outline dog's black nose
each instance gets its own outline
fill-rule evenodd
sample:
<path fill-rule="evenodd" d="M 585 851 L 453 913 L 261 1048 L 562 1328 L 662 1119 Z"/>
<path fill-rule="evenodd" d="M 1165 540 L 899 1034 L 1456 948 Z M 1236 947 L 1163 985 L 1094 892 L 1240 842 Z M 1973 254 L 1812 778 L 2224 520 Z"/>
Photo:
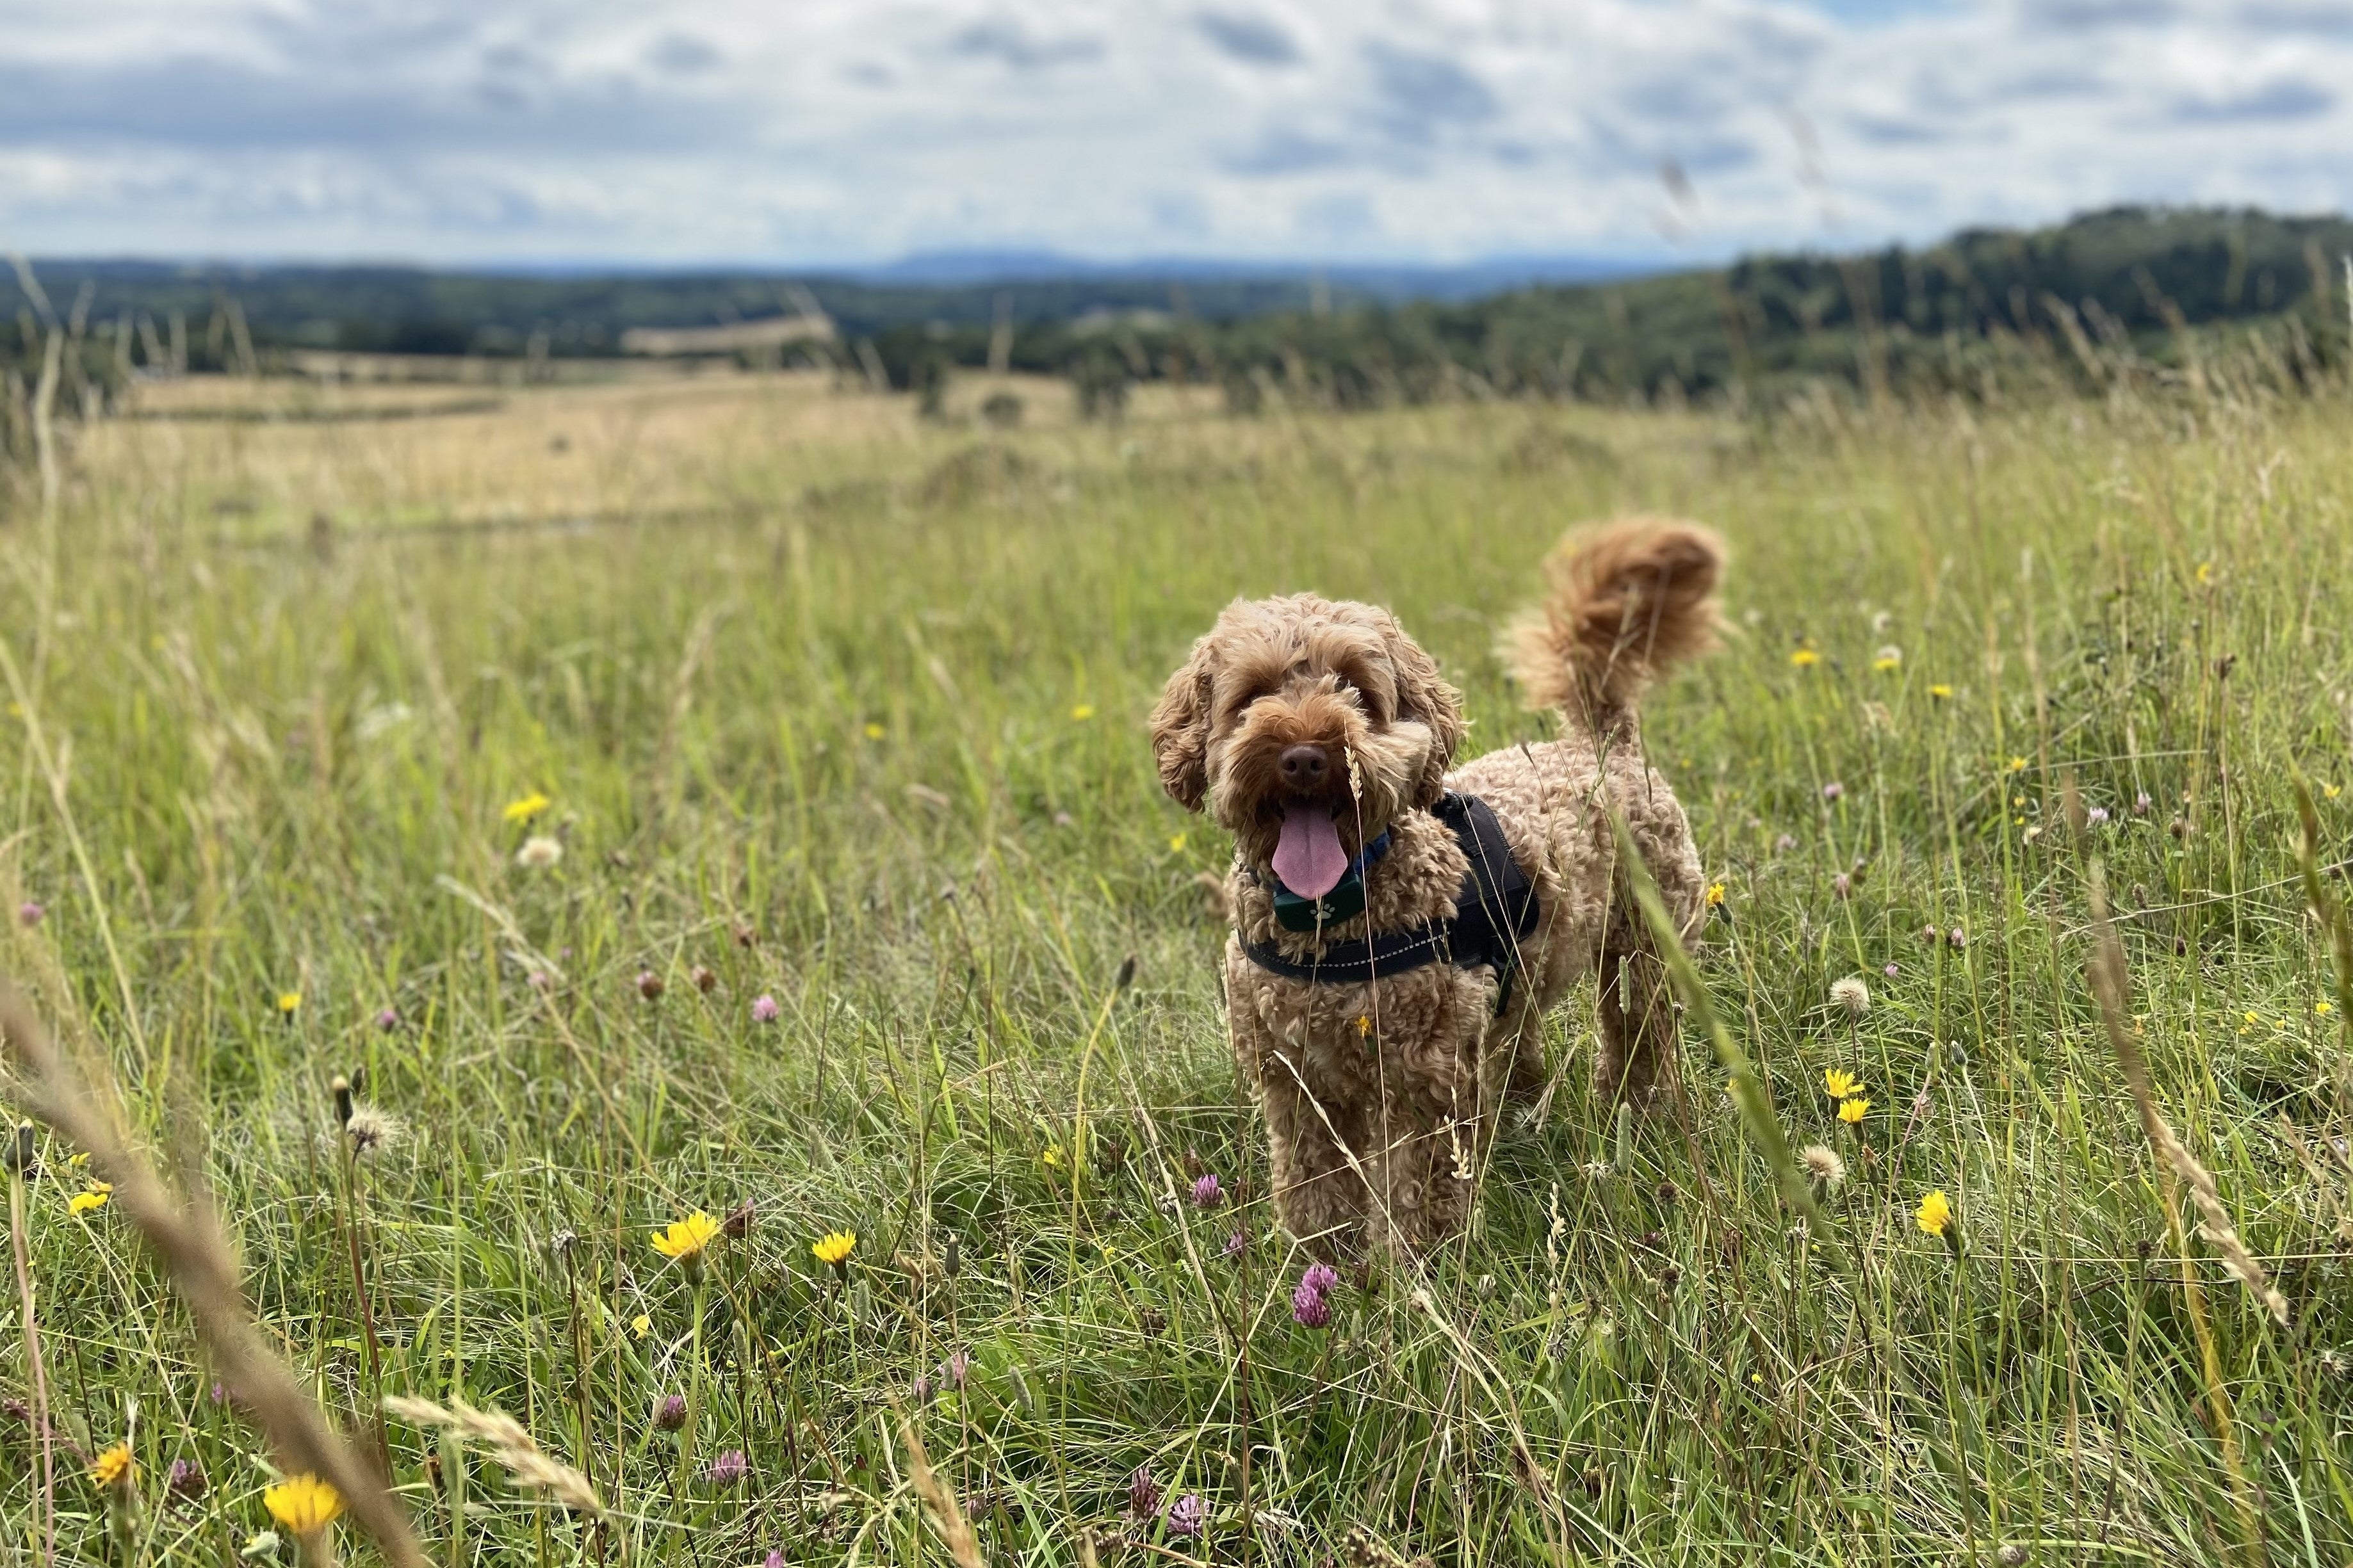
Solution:
<path fill-rule="evenodd" d="M 1297 744 L 1284 749 L 1279 759 L 1279 766 L 1284 784 L 1303 791 L 1322 786 L 1329 765 L 1329 759 L 1324 748 L 1309 744 Z"/>

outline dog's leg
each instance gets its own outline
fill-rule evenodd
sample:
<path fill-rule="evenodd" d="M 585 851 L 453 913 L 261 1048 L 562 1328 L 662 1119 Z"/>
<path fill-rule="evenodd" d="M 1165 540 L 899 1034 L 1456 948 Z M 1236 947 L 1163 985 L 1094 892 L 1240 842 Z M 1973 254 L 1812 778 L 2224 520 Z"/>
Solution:
<path fill-rule="evenodd" d="M 1606 1105 L 1624 1100 L 1642 1109 L 1673 1065 L 1677 1043 L 1677 1026 L 1666 969 L 1640 911 L 1621 904 L 1613 914 L 1598 973 L 1600 1046 L 1596 1063 L 1595 1091 Z"/>
<path fill-rule="evenodd" d="M 1314 1254 L 1329 1258 L 1358 1249 L 1363 1238 L 1366 1193 L 1364 1180 L 1352 1163 L 1351 1152 L 1363 1152 L 1366 1130 L 1361 1098 L 1345 1093 L 1318 1097 L 1309 1088 L 1324 1079 L 1314 1070 L 1311 1048 L 1284 1039 L 1276 1030 L 1283 1020 L 1279 1004 L 1271 1018 L 1238 1009 L 1229 1013 L 1237 1063 L 1258 1091 L 1268 1136 L 1272 1204 L 1282 1226 Z"/>

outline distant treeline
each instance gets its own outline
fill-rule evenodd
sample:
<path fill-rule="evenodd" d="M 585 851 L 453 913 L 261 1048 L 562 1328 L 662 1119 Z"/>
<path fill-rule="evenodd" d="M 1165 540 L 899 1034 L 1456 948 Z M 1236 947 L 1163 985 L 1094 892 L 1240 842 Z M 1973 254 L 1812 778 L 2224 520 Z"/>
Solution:
<path fill-rule="evenodd" d="M 2227 210 L 2122 207 L 2030 232 L 1971 229 L 1935 247 L 1841 257 L 1783 256 L 1612 283 L 1523 289 L 1465 303 L 1380 305 L 1360 297 L 1315 298 L 1303 280 L 1220 279 L 1185 284 L 1130 277 L 930 289 L 742 277 L 523 278 L 378 268 L 276 268 L 243 274 L 132 263 L 51 268 L 44 278 L 53 315 L 80 304 L 87 325 L 72 352 L 92 386 L 137 368 L 264 369 L 299 349 L 550 358 L 613 355 L 627 327 L 709 325 L 821 308 L 836 323 L 836 340 L 764 352 L 932 395 L 955 373 L 991 365 L 1071 378 L 1090 412 L 1115 414 L 1134 383 L 1166 379 L 1219 384 L 1238 408 L 1275 395 L 1343 408 L 1444 396 L 1767 397 L 1810 383 L 1892 395 L 1985 386 L 2027 368 L 2095 384 L 2116 362 L 2174 366 L 2215 337 L 2260 329 L 2289 377 L 2310 374 L 2346 358 L 2345 256 L 2353 252 L 2353 221 Z M 40 311 L 10 282 L 20 330 L 0 342 L 0 368 L 21 388 L 37 373 Z"/>

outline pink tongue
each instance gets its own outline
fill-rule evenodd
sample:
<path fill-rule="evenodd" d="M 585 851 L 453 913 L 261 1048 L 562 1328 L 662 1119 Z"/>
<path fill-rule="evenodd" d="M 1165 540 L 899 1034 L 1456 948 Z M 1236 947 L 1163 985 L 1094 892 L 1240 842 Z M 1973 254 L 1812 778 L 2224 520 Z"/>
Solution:
<path fill-rule="evenodd" d="M 1271 865 L 1284 887 L 1297 895 L 1318 900 L 1335 887 L 1347 871 L 1349 861 L 1343 848 L 1330 810 L 1318 805 L 1300 804 L 1288 806 Z"/>

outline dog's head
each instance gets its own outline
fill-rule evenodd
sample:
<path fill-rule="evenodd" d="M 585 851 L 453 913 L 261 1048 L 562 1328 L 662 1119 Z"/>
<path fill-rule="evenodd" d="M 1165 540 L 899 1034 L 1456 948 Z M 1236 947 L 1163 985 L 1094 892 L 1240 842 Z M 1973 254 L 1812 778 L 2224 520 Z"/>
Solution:
<path fill-rule="evenodd" d="M 1230 605 L 1170 680 L 1151 718 L 1161 782 L 1173 798 L 1230 830 L 1248 862 L 1272 868 L 1293 891 L 1318 898 L 1345 874 L 1347 860 L 1405 810 L 1435 803 L 1442 792 L 1444 773 L 1465 731 L 1458 693 L 1441 679 L 1433 661 L 1383 608 L 1303 595 Z"/>

